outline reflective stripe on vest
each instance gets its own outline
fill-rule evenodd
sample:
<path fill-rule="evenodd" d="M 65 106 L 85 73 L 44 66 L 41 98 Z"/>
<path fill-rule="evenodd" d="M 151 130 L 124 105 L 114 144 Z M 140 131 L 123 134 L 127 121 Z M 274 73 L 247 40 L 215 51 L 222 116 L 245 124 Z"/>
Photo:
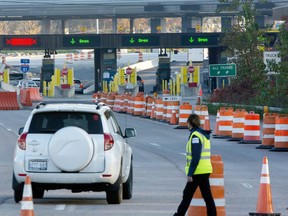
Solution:
<path fill-rule="evenodd" d="M 194 131 L 190 136 L 188 141 L 186 145 L 186 168 L 185 166 L 186 175 L 188 175 L 190 165 L 192 158 L 192 138 L 194 135 L 198 137 L 200 140 L 202 144 L 201 155 L 198 165 L 193 175 L 200 174 L 212 173 L 212 168 L 210 156 L 211 156 L 210 147 L 210 140 L 209 140 L 203 135 L 197 131 Z"/>

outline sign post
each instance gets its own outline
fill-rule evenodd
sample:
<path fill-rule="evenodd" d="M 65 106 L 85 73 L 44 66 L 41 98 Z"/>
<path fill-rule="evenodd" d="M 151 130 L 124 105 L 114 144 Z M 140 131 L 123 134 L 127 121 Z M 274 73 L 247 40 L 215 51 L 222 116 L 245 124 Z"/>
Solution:
<path fill-rule="evenodd" d="M 131 80 L 130 75 L 132 74 L 133 70 L 131 67 L 127 67 L 126 69 L 126 73 L 128 76 L 128 84 L 132 83 L 131 82 L 131 81 L 130 78 Z"/>
<path fill-rule="evenodd" d="M 188 71 L 190 74 L 188 86 L 190 87 L 191 85 L 191 87 L 196 85 L 191 83 L 193 83 L 193 74 L 195 71 L 195 67 L 191 65 L 188 67 Z"/>

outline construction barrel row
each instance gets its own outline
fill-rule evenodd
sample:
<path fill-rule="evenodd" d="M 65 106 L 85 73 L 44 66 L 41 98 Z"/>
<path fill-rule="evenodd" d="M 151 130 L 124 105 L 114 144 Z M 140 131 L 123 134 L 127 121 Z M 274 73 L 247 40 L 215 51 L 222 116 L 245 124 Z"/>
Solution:
<path fill-rule="evenodd" d="M 265 113 L 263 117 L 262 134 L 262 140 L 261 135 L 260 115 L 252 111 L 248 112 L 244 109 L 233 109 L 233 107 L 222 107 L 217 111 L 216 122 L 213 137 L 216 138 L 223 138 L 243 144 L 260 144 L 256 149 L 269 149 L 273 151 L 288 151 L 288 115 L 282 115 L 275 113 Z M 205 130 L 210 130 L 210 124 L 208 108 L 206 105 L 197 105 L 193 106 L 187 102 L 180 103 L 180 101 L 166 101 L 161 98 L 156 98 L 149 96 L 145 96 L 142 92 L 134 96 L 130 94 L 119 95 L 115 93 L 98 93 L 94 93 L 92 97 L 97 101 L 106 103 L 114 112 L 127 113 L 133 115 L 169 123 L 172 125 L 177 125 L 175 129 L 187 128 L 187 119 L 190 114 L 194 113 L 200 116 L 201 127 Z"/>
<path fill-rule="evenodd" d="M 221 107 L 217 112 L 215 128 L 213 136 L 215 138 L 225 138 L 231 141 L 237 141 L 243 144 L 261 144 L 255 148 L 260 149 L 269 149 L 273 151 L 288 151 L 288 115 L 281 115 L 277 113 L 266 113 L 263 115 L 262 136 L 261 140 L 261 134 L 260 115 L 252 111 L 248 112 L 244 109 L 238 109 L 234 110 L 232 107 Z"/>
<path fill-rule="evenodd" d="M 92 95 L 95 101 L 102 102 L 106 103 L 113 111 L 121 113 L 127 113 L 133 115 L 169 123 L 169 124 L 173 125 L 177 125 L 177 129 L 187 128 L 187 119 L 189 115 L 193 113 L 192 105 L 187 102 L 180 103 L 180 101 L 166 101 L 161 98 L 155 98 L 150 96 L 146 96 L 142 93 L 138 93 L 135 97 L 130 94 L 121 95 L 114 93 L 104 93 L 100 92 Z M 210 131 L 210 126 L 208 110 L 207 106 L 203 105 L 196 105 L 194 111 L 200 116 L 201 120 L 202 127 Z"/>

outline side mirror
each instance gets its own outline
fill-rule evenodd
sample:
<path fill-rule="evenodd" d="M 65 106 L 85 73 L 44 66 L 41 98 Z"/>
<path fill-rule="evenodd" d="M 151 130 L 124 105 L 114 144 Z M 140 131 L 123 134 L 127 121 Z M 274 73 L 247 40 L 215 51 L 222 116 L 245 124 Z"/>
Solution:
<path fill-rule="evenodd" d="M 18 131 L 18 135 L 21 135 L 23 133 L 24 127 L 21 127 Z"/>
<path fill-rule="evenodd" d="M 136 135 L 136 130 L 133 128 L 126 128 L 125 131 L 125 138 L 135 137 Z"/>

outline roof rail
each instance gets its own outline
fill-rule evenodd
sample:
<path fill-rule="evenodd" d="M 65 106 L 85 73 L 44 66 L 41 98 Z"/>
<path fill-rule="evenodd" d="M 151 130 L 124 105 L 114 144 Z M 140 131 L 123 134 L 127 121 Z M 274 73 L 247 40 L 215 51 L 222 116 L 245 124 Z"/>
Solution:
<path fill-rule="evenodd" d="M 102 102 L 98 102 L 100 103 L 97 103 L 96 109 L 99 110 L 97 109 L 101 109 L 101 107 L 106 106 L 106 104 Z"/>
<path fill-rule="evenodd" d="M 94 101 L 90 100 L 46 100 L 48 101 L 43 101 L 39 103 L 36 105 L 36 109 L 38 109 L 45 106 L 49 104 L 84 104 L 97 105 L 100 103 L 95 103 Z"/>

